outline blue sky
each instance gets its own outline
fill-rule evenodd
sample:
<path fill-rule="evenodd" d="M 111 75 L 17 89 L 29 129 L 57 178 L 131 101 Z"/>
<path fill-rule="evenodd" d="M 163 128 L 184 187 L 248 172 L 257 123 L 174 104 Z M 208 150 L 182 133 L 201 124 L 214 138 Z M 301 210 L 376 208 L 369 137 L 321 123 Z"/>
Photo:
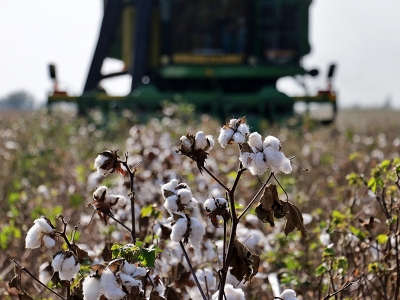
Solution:
<path fill-rule="evenodd" d="M 390 98 L 393 106 L 400 108 L 400 86 L 399 82 L 400 62 L 400 20 L 399 16 L 400 0 L 313 0 L 310 11 L 310 41 L 313 51 L 302 60 L 305 68 L 318 68 L 321 73 L 317 78 L 308 78 L 307 83 L 312 91 L 324 86 L 328 66 L 332 61 L 338 64 L 334 85 L 338 92 L 340 106 L 345 107 L 357 105 L 370 107 L 383 105 Z M 79 95 L 82 90 L 97 40 L 102 14 L 102 0 L 70 0 L 66 1 L 44 0 L 1 0 L 0 5 L 0 88 L 0 99 L 17 90 L 27 90 L 39 101 L 44 101 L 51 87 L 47 66 L 51 62 L 57 65 L 61 85 L 72 94 Z M 110 80 L 103 85 L 110 94 L 125 94 L 129 91 L 130 80 L 128 75 L 123 78 Z M 289 77 L 278 81 L 278 88 L 293 96 L 303 91 Z M 108 71 L 121 68 L 121 63 L 115 60 L 108 60 L 103 67 Z"/>

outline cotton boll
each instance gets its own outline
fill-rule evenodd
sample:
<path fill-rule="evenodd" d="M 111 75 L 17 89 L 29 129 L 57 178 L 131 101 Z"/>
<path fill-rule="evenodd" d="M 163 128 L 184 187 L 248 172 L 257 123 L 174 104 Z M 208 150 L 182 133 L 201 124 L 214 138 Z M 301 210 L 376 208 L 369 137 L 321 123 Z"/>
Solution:
<path fill-rule="evenodd" d="M 183 135 L 180 139 L 181 143 L 181 148 L 182 146 L 183 150 L 190 151 L 192 151 L 192 146 L 193 146 L 192 142 L 188 137 L 184 136 Z"/>
<path fill-rule="evenodd" d="M 209 144 L 208 148 L 207 148 L 203 150 L 208 151 L 212 150 L 213 146 L 214 148 L 215 142 L 213 138 L 213 136 L 209 135 L 207 135 L 206 138 L 207 139 Z"/>
<path fill-rule="evenodd" d="M 248 143 L 251 147 L 256 149 L 256 151 L 254 152 L 261 151 L 262 151 L 263 147 L 263 143 L 261 137 L 261 135 L 257 132 L 252 132 L 254 133 L 250 134 L 248 141 Z"/>
<path fill-rule="evenodd" d="M 186 232 L 188 227 L 186 218 L 180 218 L 172 227 L 171 235 L 170 236 L 172 241 L 179 242 L 181 241 L 183 237 Z"/>
<path fill-rule="evenodd" d="M 116 195 L 117 201 L 117 205 L 122 206 L 124 206 L 126 203 L 126 198 L 124 196 L 118 195 L 117 197 Z"/>
<path fill-rule="evenodd" d="M 105 297 L 111 300 L 117 300 L 121 299 L 126 295 L 118 284 L 116 279 L 115 276 L 110 269 L 106 268 L 103 272 L 101 277 L 100 280 L 100 289 L 101 293 L 103 293 Z"/>
<path fill-rule="evenodd" d="M 325 233 L 321 233 L 319 239 L 322 245 L 326 246 L 330 244 L 330 236 L 328 232 L 323 232 Z"/>
<path fill-rule="evenodd" d="M 46 285 L 49 283 L 52 277 L 54 272 L 53 268 L 49 262 L 44 262 L 39 268 L 39 280 Z"/>
<path fill-rule="evenodd" d="M 102 195 L 106 195 L 108 191 L 108 188 L 105 186 L 101 186 L 97 188 L 93 194 L 93 198 L 96 199 L 100 199 L 104 196 Z"/>
<path fill-rule="evenodd" d="M 170 182 L 165 184 L 161 186 L 161 191 L 164 196 L 164 191 L 170 191 L 174 193 L 176 193 L 176 187 L 178 186 L 179 182 L 177 179 L 172 179 Z"/>
<path fill-rule="evenodd" d="M 52 232 L 53 232 L 53 228 L 51 226 L 46 220 L 46 219 L 42 217 L 42 218 L 37 219 L 33 222 L 38 225 L 39 225 L 42 231 L 43 232 L 48 234 Z"/>
<path fill-rule="evenodd" d="M 239 288 L 237 289 L 236 289 L 230 284 L 226 284 L 224 290 L 226 297 L 227 300 L 245 300 L 245 298 L 243 290 Z M 216 293 L 212 295 L 212 300 L 217 300 L 219 295 L 219 291 L 216 292 Z"/>
<path fill-rule="evenodd" d="M 178 211 L 178 207 L 177 203 L 178 197 L 177 195 L 173 195 L 169 197 L 165 200 L 165 201 L 163 205 L 167 210 L 170 214 L 175 213 Z"/>
<path fill-rule="evenodd" d="M 283 300 L 298 300 L 298 298 L 296 298 L 296 294 L 294 290 L 290 289 L 285 289 L 287 290 L 284 290 L 280 296 Z"/>
<path fill-rule="evenodd" d="M 129 275 L 124 273 L 120 273 L 119 276 L 121 280 L 123 285 L 129 290 L 131 289 L 131 287 L 135 286 L 139 287 L 139 291 L 142 291 L 142 285 L 141 281 L 134 278 Z"/>
<path fill-rule="evenodd" d="M 238 132 L 234 133 L 234 134 L 232 138 L 234 143 L 239 144 L 241 144 L 245 142 L 245 136 L 240 133 L 241 132 Z"/>
<path fill-rule="evenodd" d="M 190 190 L 186 189 L 179 189 L 177 195 L 183 205 L 184 204 L 188 204 L 192 198 L 192 194 Z"/>
<path fill-rule="evenodd" d="M 249 167 L 249 169 L 252 175 L 262 175 L 268 168 L 268 166 L 265 160 L 265 158 L 263 152 L 257 152 L 254 159 Z"/>
<path fill-rule="evenodd" d="M 229 126 L 234 129 L 236 129 L 237 125 L 237 119 L 231 119 L 229 123 Z"/>
<path fill-rule="evenodd" d="M 281 172 L 285 174 L 287 174 L 291 173 L 292 169 L 290 164 L 290 160 L 284 156 L 283 152 L 282 152 L 272 149 L 272 147 L 266 147 L 264 151 L 265 156 L 267 161 L 267 165 L 275 172 Z"/>
<path fill-rule="evenodd" d="M 62 266 L 62 264 L 64 260 L 64 255 L 61 251 L 61 253 L 57 254 L 53 259 L 51 264 L 54 270 L 54 272 L 60 271 Z"/>
<path fill-rule="evenodd" d="M 55 240 L 49 236 L 44 235 L 43 238 L 43 242 L 45 247 L 47 248 L 51 248 L 55 246 Z"/>
<path fill-rule="evenodd" d="M 32 249 L 39 248 L 41 245 L 41 239 L 43 235 L 43 233 L 41 227 L 37 224 L 35 223 L 29 230 L 25 240 L 26 246 L 24 247 Z"/>
<path fill-rule="evenodd" d="M 248 168 L 252 162 L 256 154 L 248 152 L 243 152 L 242 154 L 241 152 L 239 159 L 242 163 L 244 168 Z"/>
<path fill-rule="evenodd" d="M 191 219 L 190 217 L 190 225 L 191 231 L 190 235 L 189 240 L 192 245 L 192 246 L 196 248 L 199 247 L 203 237 L 205 233 L 205 229 L 202 223 L 196 218 L 192 217 Z"/>
<path fill-rule="evenodd" d="M 215 202 L 214 198 L 210 198 L 212 199 L 207 199 L 204 204 L 204 206 L 207 212 L 211 212 L 215 210 L 217 207 L 215 203 Z"/>
<path fill-rule="evenodd" d="M 98 155 L 95 160 L 94 165 L 94 166 L 97 170 L 98 173 L 104 176 L 106 176 L 108 171 L 104 169 L 101 169 L 101 167 L 109 158 L 103 155 Z"/>
<path fill-rule="evenodd" d="M 227 200 L 224 198 L 216 198 L 217 206 L 220 207 L 227 204 Z"/>
<path fill-rule="evenodd" d="M 243 123 L 239 125 L 237 129 L 237 131 L 241 133 L 244 137 L 248 134 L 249 134 L 249 126 L 247 124 Z"/>
<path fill-rule="evenodd" d="M 225 127 L 221 128 L 219 138 L 218 136 L 218 141 L 223 149 L 224 148 L 226 147 L 226 146 L 232 138 L 235 132 L 233 129 L 229 128 L 223 128 Z"/>
<path fill-rule="evenodd" d="M 207 139 L 203 131 L 200 131 L 196 133 L 195 140 L 195 150 L 200 149 L 204 150 L 208 145 Z"/>
<path fill-rule="evenodd" d="M 61 280 L 71 280 L 78 272 L 80 268 L 80 264 L 76 261 L 75 257 L 72 255 L 71 257 L 65 258 L 62 264 L 61 270 L 59 270 L 59 276 Z"/>
<path fill-rule="evenodd" d="M 281 142 L 276 137 L 272 136 L 267 136 L 264 141 L 263 146 L 264 144 L 264 148 L 267 147 L 272 147 L 274 150 L 279 151 L 280 151 L 281 147 Z"/>
<path fill-rule="evenodd" d="M 100 280 L 94 277 L 90 276 L 86 277 L 82 284 L 82 288 L 84 299 L 85 300 L 96 300 L 99 298 L 100 294 Z"/>

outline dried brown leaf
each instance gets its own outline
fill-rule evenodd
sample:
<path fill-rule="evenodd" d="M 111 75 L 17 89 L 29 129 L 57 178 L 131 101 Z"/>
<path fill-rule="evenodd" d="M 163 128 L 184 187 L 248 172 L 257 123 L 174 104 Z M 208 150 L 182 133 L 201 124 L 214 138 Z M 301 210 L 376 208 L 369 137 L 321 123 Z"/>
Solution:
<path fill-rule="evenodd" d="M 274 224 L 274 211 L 279 210 L 282 208 L 279 198 L 276 184 L 268 184 L 265 188 L 263 193 L 260 199 L 259 204 L 256 208 L 256 214 L 259 219 L 264 223 L 268 222 L 273 228 Z"/>
<path fill-rule="evenodd" d="M 236 277 L 240 281 L 244 280 L 244 282 L 252 280 L 250 279 L 257 274 L 260 262 L 259 256 L 253 253 L 242 243 L 237 240 L 234 240 L 233 258 L 230 264 L 232 268 L 230 271 L 232 275 Z"/>
<path fill-rule="evenodd" d="M 166 298 L 162 296 L 160 296 L 158 292 L 154 290 L 150 293 L 150 299 L 148 300 L 166 300 Z"/>
<path fill-rule="evenodd" d="M 281 201 L 281 203 L 286 214 L 286 223 L 284 228 L 284 232 L 286 236 L 291 232 L 296 229 L 299 230 L 304 238 L 307 237 L 307 232 L 304 226 L 304 223 L 302 214 L 300 210 L 293 204 L 287 201 Z"/>

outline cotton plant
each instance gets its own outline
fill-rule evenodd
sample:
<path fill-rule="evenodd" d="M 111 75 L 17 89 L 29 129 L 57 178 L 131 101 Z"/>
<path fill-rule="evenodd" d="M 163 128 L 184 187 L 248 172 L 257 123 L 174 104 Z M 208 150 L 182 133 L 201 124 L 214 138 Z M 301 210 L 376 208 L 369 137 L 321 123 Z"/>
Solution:
<path fill-rule="evenodd" d="M 288 201 L 281 201 L 276 194 L 268 194 L 271 190 L 268 185 L 271 178 L 276 178 L 274 174 L 288 174 L 292 172 L 292 161 L 282 151 L 282 145 L 279 139 L 269 135 L 264 140 L 258 132 L 250 133 L 245 117 L 237 119 L 232 119 L 221 128 L 218 139 L 219 144 L 223 148 L 237 145 L 239 152 L 239 166 L 236 178 L 232 187 L 228 187 L 225 183 L 213 174 L 207 166 L 207 159 L 213 147 L 200 147 L 196 151 L 196 136 L 205 137 L 203 132 L 193 135 L 188 134 L 180 138 L 180 145 L 176 152 L 188 157 L 195 161 L 201 174 L 207 173 L 219 186 L 225 193 L 226 197 L 221 197 L 221 193 L 216 193 L 217 197 L 213 197 L 205 200 L 203 206 L 206 215 L 210 220 L 212 225 L 216 228 L 223 226 L 224 230 L 223 242 L 219 244 L 222 249 L 219 255 L 223 266 L 220 270 L 220 281 L 219 290 L 212 295 L 212 299 L 222 300 L 224 294 L 229 299 L 245 299 L 243 290 L 233 288 L 227 281 L 228 273 L 237 279 L 239 283 L 249 281 L 257 274 L 260 263 L 260 258 L 255 252 L 263 248 L 266 241 L 265 236 L 255 228 L 246 228 L 239 222 L 253 203 L 261 196 L 256 217 L 263 222 L 275 226 L 274 219 L 285 217 L 287 221 L 283 229 L 286 235 L 295 229 L 301 230 L 303 236 L 307 235 L 301 213 L 297 207 Z M 240 214 L 236 212 L 236 189 L 242 175 L 247 169 L 253 175 L 260 176 L 269 170 L 271 172 L 268 178 L 247 206 Z M 181 227 L 180 235 L 184 230 L 187 221 L 180 217 L 177 221 Z M 226 231 L 228 222 L 230 225 L 230 234 Z M 202 292 L 201 284 L 196 281 L 200 292 Z M 206 299 L 203 291 L 202 298 Z M 164 206 L 172 207 L 168 203 Z M 209 141 L 214 139 L 208 136 Z"/>

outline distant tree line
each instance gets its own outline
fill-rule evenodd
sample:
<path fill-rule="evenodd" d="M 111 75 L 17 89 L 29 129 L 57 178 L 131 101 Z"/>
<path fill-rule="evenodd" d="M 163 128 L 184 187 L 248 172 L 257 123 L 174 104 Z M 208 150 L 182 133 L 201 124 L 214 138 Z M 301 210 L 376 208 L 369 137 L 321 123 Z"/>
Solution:
<path fill-rule="evenodd" d="M 0 100 L 0 110 L 14 109 L 21 110 L 30 110 L 35 108 L 35 100 L 33 96 L 29 93 L 25 91 L 21 90 L 22 91 L 16 91 L 1 99 Z"/>

